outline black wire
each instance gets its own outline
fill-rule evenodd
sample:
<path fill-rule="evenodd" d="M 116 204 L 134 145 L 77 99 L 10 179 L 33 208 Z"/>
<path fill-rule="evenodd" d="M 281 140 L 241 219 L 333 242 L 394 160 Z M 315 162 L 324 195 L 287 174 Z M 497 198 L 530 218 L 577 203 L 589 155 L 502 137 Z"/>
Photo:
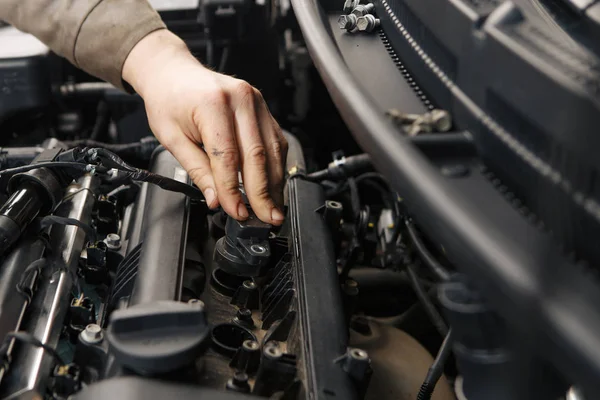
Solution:
<path fill-rule="evenodd" d="M 450 278 L 450 273 L 437 261 L 433 255 L 429 252 L 424 243 L 420 238 L 413 223 L 407 219 L 406 224 L 408 235 L 417 251 L 427 267 L 442 281 L 448 281 Z"/>
<path fill-rule="evenodd" d="M 354 178 L 348 178 L 347 182 L 350 189 L 351 202 L 353 214 L 353 217 L 358 218 L 361 210 L 361 202 L 357 184 Z"/>
<path fill-rule="evenodd" d="M 75 162 L 65 161 L 52 161 L 50 162 L 44 162 L 32 164 L 27 165 L 3 170 L 0 171 L 0 175 L 4 176 L 7 175 L 14 175 L 20 173 L 27 172 L 34 169 L 43 168 L 69 168 L 78 170 L 83 171 L 89 171 L 96 170 L 99 172 L 107 172 L 103 167 Z"/>
<path fill-rule="evenodd" d="M 48 263 L 46 258 L 42 258 L 37 260 L 36 260 L 29 264 L 22 273 L 20 281 L 17 283 L 16 288 L 17 292 L 25 296 L 28 304 L 31 303 L 32 297 L 32 293 L 30 289 L 25 287 L 26 282 L 25 282 L 28 277 L 29 279 L 29 274 L 33 271 L 37 271 L 39 275 L 39 273 L 44 266 Z"/>
<path fill-rule="evenodd" d="M 49 354 L 61 365 L 65 365 L 65 362 L 55 349 L 48 345 L 43 343 L 39 340 L 29 333 L 25 332 L 10 332 L 6 333 L 3 345 L 0 348 L 0 355 L 6 358 L 8 354 L 8 350 L 10 346 L 10 341 L 13 339 L 20 342 L 31 345 L 35 347 L 41 348 Z"/>
<path fill-rule="evenodd" d="M 42 218 L 39 223 L 40 226 L 40 230 L 44 230 L 54 224 L 75 226 L 82 229 L 86 234 L 87 238 L 92 242 L 96 242 L 97 237 L 95 230 L 91 226 L 73 218 L 63 217 L 53 215 L 49 215 Z"/>
<path fill-rule="evenodd" d="M 174 179 L 159 175 L 142 169 L 136 168 L 128 164 L 115 154 L 106 149 L 94 148 L 88 150 L 88 154 L 95 154 L 92 158 L 97 158 L 106 166 L 125 172 L 129 179 L 136 181 L 147 182 L 158 186 L 165 190 L 181 193 L 195 199 L 204 200 L 204 196 L 200 190 L 186 183 L 181 182 Z"/>
<path fill-rule="evenodd" d="M 413 266 L 409 264 L 406 268 L 412 286 L 414 291 L 435 328 L 443 336 L 447 335 L 448 331 L 448 328 L 445 322 L 425 291 L 420 282 Z"/>
<path fill-rule="evenodd" d="M 423 383 L 417 396 L 417 400 L 430 400 L 434 391 L 436 385 L 443 373 L 444 367 L 452 351 L 453 339 L 453 333 L 451 328 L 447 334 L 439 350 L 433 363 L 429 369 Z"/>

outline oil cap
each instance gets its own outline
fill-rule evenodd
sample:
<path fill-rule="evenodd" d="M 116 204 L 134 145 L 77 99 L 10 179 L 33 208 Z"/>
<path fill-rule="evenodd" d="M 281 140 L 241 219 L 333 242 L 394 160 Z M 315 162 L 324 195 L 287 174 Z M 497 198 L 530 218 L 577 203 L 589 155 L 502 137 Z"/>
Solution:
<path fill-rule="evenodd" d="M 126 309 L 117 310 L 112 313 L 106 335 L 110 348 L 111 353 L 115 356 L 117 362 L 123 366 L 143 375 L 155 375 L 173 371 L 191 364 L 207 348 L 210 330 L 205 317 L 204 306 L 202 302 L 183 303 L 174 301 L 159 301 L 136 305 Z"/>

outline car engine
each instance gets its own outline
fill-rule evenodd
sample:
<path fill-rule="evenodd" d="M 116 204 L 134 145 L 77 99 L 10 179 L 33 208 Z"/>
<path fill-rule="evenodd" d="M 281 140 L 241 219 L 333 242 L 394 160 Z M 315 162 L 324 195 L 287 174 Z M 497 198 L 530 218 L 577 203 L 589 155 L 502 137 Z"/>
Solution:
<path fill-rule="evenodd" d="M 528 36 L 539 48 L 543 30 L 518 2 L 486 1 L 338 0 L 153 0 L 168 28 L 181 37 L 199 60 L 214 70 L 243 78 L 261 90 L 290 145 L 286 164 L 285 223 L 279 228 L 264 223 L 253 214 L 243 223 L 209 207 L 180 164 L 152 135 L 141 97 L 124 93 L 67 63 L 30 35 L 0 23 L 0 399 L 241 399 L 514 400 L 527 399 L 578 400 L 595 398 L 600 370 L 597 353 L 598 289 L 593 266 L 597 250 L 589 238 L 597 227 L 580 208 L 592 213 L 593 187 L 586 196 L 561 198 L 590 173 L 557 154 L 551 167 L 528 151 L 556 139 L 564 126 L 536 120 L 544 113 L 523 103 L 524 117 L 514 116 L 524 93 L 490 85 L 485 101 L 479 102 L 485 73 L 463 61 L 458 36 L 472 52 L 489 45 L 498 66 L 515 55 L 492 46 Z M 567 111 L 581 115 L 579 132 L 583 137 L 599 114 L 597 104 L 582 98 Z M 423 8 L 442 4 L 458 30 L 452 32 Z M 551 180 L 552 167 L 569 169 L 561 184 Z M 548 0 L 555 15 L 566 6 Z M 488 68 L 502 77 L 507 70 Z M 566 75 L 580 83 L 583 75 Z M 532 84 L 527 93 L 539 97 Z"/>

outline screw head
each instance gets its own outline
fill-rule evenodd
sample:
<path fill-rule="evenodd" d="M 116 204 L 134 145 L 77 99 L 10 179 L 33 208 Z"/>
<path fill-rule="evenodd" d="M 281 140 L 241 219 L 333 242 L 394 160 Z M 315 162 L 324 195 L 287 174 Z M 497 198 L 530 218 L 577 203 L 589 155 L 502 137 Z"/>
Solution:
<path fill-rule="evenodd" d="M 114 249 L 116 250 L 121 248 L 121 238 L 118 234 L 112 233 L 111 233 L 107 235 L 105 243 L 109 249 Z"/>
<path fill-rule="evenodd" d="M 355 348 L 350 350 L 350 356 L 355 359 L 361 361 L 368 360 L 368 354 L 365 350 Z"/>
<path fill-rule="evenodd" d="M 198 307 L 202 309 L 204 308 L 204 302 L 198 299 L 193 298 L 193 299 L 188 300 L 188 304 L 192 306 Z"/>
<path fill-rule="evenodd" d="M 357 19 L 357 27 L 359 31 L 364 32 L 371 32 L 380 25 L 380 20 L 376 18 L 372 15 L 371 14 L 367 14 L 367 15 L 362 16 Z"/>
<path fill-rule="evenodd" d="M 267 357 L 271 359 L 276 359 L 281 358 L 283 354 L 282 351 L 277 345 L 273 344 L 269 344 L 264 348 L 264 352 Z"/>
<path fill-rule="evenodd" d="M 447 111 L 438 109 L 433 109 L 430 113 L 432 125 L 434 126 L 437 131 L 442 132 L 446 132 L 450 130 L 452 126 L 452 119 L 450 115 Z"/>
<path fill-rule="evenodd" d="M 356 27 L 357 19 L 356 15 L 352 14 L 348 14 L 350 15 L 341 15 L 338 19 L 338 24 L 340 28 L 349 31 L 353 30 Z"/>
<path fill-rule="evenodd" d="M 247 280 L 243 282 L 243 286 L 246 290 L 247 289 L 253 290 L 257 288 L 257 287 L 256 283 L 250 280 Z"/>
<path fill-rule="evenodd" d="M 259 343 L 254 340 L 252 340 L 248 339 L 243 342 L 243 348 L 247 350 L 254 351 L 259 349 Z"/>
<path fill-rule="evenodd" d="M 250 246 L 250 250 L 255 253 L 258 254 L 263 254 L 266 252 L 266 248 L 264 246 L 256 244 Z"/>
<path fill-rule="evenodd" d="M 81 340 L 87 343 L 91 344 L 95 344 L 100 343 L 103 339 L 103 333 L 102 329 L 99 325 L 95 324 L 90 324 L 81 332 L 80 336 Z"/>
<path fill-rule="evenodd" d="M 360 0 L 346 0 L 344 4 L 343 11 L 346 15 L 347 14 L 351 13 L 354 8 L 360 3 Z"/>

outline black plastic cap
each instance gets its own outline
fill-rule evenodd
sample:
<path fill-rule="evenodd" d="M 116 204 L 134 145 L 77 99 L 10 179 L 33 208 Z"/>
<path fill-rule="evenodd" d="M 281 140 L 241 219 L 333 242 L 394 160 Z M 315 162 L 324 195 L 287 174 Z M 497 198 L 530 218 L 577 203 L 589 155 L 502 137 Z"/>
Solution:
<path fill-rule="evenodd" d="M 202 302 L 189 304 L 171 301 L 160 301 L 138 305 L 122 310 L 115 311 L 112 315 L 107 331 L 107 338 L 112 352 L 120 364 L 140 374 L 148 375 L 159 374 L 169 372 L 185 366 L 193 362 L 206 347 L 209 331 Z"/>

